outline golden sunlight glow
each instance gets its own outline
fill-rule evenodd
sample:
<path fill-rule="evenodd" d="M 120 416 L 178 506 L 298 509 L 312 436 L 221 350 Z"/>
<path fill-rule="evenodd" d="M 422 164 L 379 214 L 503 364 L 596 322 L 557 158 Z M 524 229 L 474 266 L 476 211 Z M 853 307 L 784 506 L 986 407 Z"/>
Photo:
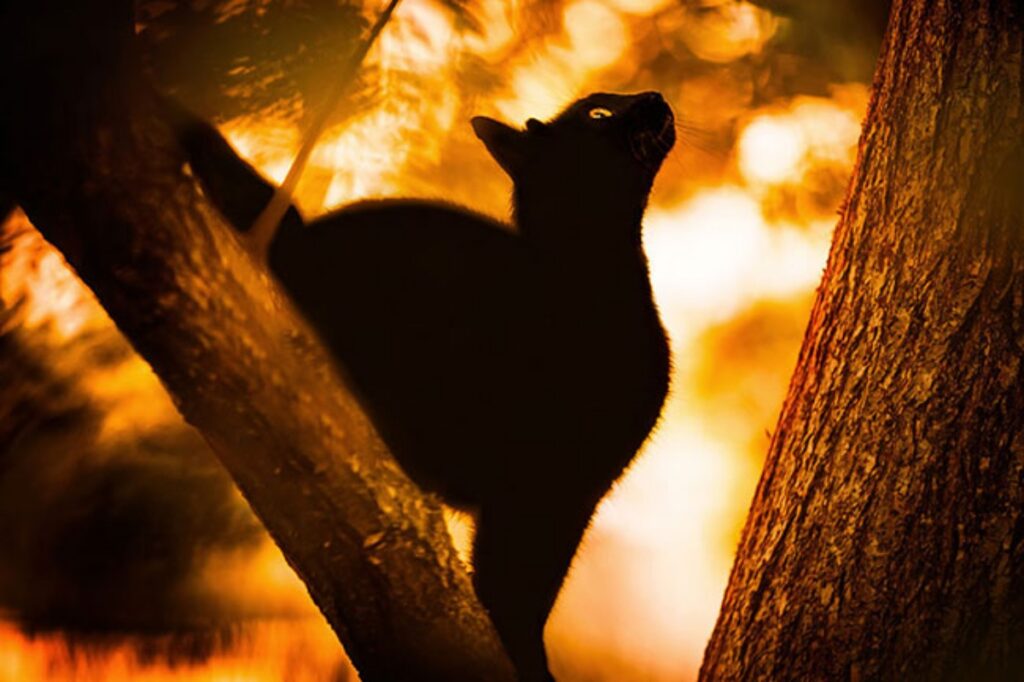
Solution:
<path fill-rule="evenodd" d="M 166 392 L 148 364 L 139 357 L 134 355 L 115 366 L 98 368 L 83 379 L 82 385 L 87 389 L 97 405 L 103 407 L 104 415 L 99 437 L 110 441 L 119 439 L 128 442 L 178 419 L 178 413 Z"/>
<path fill-rule="evenodd" d="M 747 182 L 776 184 L 784 182 L 799 182 L 809 169 L 828 163 L 849 166 L 853 161 L 860 130 L 859 113 L 863 108 L 866 95 L 854 96 L 861 101 L 855 104 L 855 109 L 830 100 L 809 97 L 799 98 L 785 111 L 761 114 L 750 121 L 743 130 L 739 142 L 739 167 Z"/>
<path fill-rule="evenodd" d="M 196 593 L 213 592 L 208 596 L 230 612 L 245 616 L 258 611 L 304 617 L 320 617 L 318 612 L 310 599 L 305 586 L 288 564 L 275 544 L 267 536 L 256 547 L 230 551 L 213 552 L 205 558 L 192 588 Z M 244 503 L 239 493 L 237 502 Z"/>
<path fill-rule="evenodd" d="M 757 296 L 786 296 L 816 285 L 829 245 L 831 222 L 825 221 L 800 229 L 785 225 L 771 225 L 764 219 L 757 198 L 737 185 L 707 189 L 675 210 L 653 209 L 646 220 L 645 241 L 651 266 L 651 277 L 662 313 L 672 321 L 680 318 L 679 327 L 692 327 L 695 319 L 705 322 L 727 319 Z"/>
<path fill-rule="evenodd" d="M 739 284 L 759 259 L 766 228 L 757 202 L 737 186 L 705 190 L 675 211 L 652 210 L 645 221 L 645 244 L 649 253 L 653 283 L 661 306 L 671 309 L 681 305 L 689 310 L 718 311 L 721 315 L 729 316 L 745 291 Z"/>
<path fill-rule="evenodd" d="M 762 116 L 751 123 L 744 129 L 739 144 L 739 163 L 744 176 L 748 181 L 778 183 L 795 176 L 805 152 L 806 142 L 800 130 L 795 126 L 771 116 Z"/>
<path fill-rule="evenodd" d="M 387 30 L 381 34 L 377 48 L 381 66 L 387 71 L 404 70 L 419 74 L 425 74 L 447 67 L 454 55 L 459 35 L 451 24 L 442 8 L 435 4 L 419 0 L 403 3 L 401 12 L 394 17 Z"/>
<path fill-rule="evenodd" d="M 26 297 L 29 303 L 23 324 L 30 329 L 51 324 L 58 339 L 69 340 L 89 329 L 98 311 L 90 293 L 75 275 L 60 254 L 49 246 L 35 230 L 31 228 L 23 213 L 18 212 L 11 218 L 10 231 L 19 234 L 19 241 L 22 247 L 5 255 L 0 274 L 0 299 L 10 302 Z"/>
<path fill-rule="evenodd" d="M 483 153 L 464 125 L 470 115 L 495 113 L 514 124 L 552 116 L 575 98 L 592 90 L 663 88 L 682 121 L 697 114 L 740 132 L 718 175 L 686 176 L 677 160 L 691 151 L 680 143 L 664 167 L 645 219 L 644 239 L 657 301 L 672 340 L 674 359 L 671 397 L 660 425 L 637 461 L 599 508 L 548 626 L 549 650 L 559 680 L 693 680 L 727 580 L 738 522 L 747 509 L 770 429 L 800 337 L 810 298 L 826 259 L 837 201 L 828 193 L 823 206 L 806 199 L 824 172 L 843 179 L 852 165 L 868 89 L 861 85 L 841 86 L 828 97 L 799 97 L 761 109 L 713 96 L 731 76 L 694 76 L 695 83 L 663 82 L 639 69 L 642 50 L 679 48 L 721 65 L 762 50 L 780 26 L 773 14 L 743 1 L 702 2 L 703 12 L 670 0 L 572 0 L 562 5 L 536 37 L 520 28 L 534 2 L 481 1 L 482 34 L 459 32 L 448 9 L 431 0 L 404 0 L 370 56 L 378 89 L 321 138 L 295 196 L 308 217 L 366 196 L 451 196 L 455 184 L 470 207 L 491 214 L 508 205 L 507 181 L 494 163 L 481 172 Z M 245 621 L 245 635 L 206 662 L 177 667 L 141 659 L 140 648 L 127 643 L 97 657 L 73 652 L 59 635 L 30 638 L 0 620 L 0 680 L 186 680 L 203 682 L 350 679 L 342 652 L 294 573 L 268 538 L 252 550 L 205 555 L 199 563 L 195 588 L 245 614 L 257 603 L 295 615 L 293 620 Z M 0 294 L 5 302 L 26 297 L 25 324 L 46 331 L 55 359 L 86 331 L 116 334 L 113 325 L 56 252 L 31 230 L 1 262 Z M 142 360 L 132 356 L 116 366 L 97 368 L 77 356 L 59 367 L 105 410 L 101 438 L 126 441 L 179 419 L 158 381 Z M 281 182 L 299 145 L 300 131 L 288 120 L 245 117 L 223 123 L 222 130 L 239 152 L 269 177 Z M 749 393 L 768 405 L 757 410 L 713 403 L 710 393 L 732 394 L 736 375 L 750 381 Z M 464 560 L 472 543 L 472 520 L 447 512 L 447 523 Z M 778 335 L 756 353 L 737 322 L 746 315 Z M 467 60 L 501 72 L 483 85 L 464 77 Z M 799 322 L 786 326 L 758 308 L 774 305 Z M 750 358 L 773 368 L 759 375 Z"/>
<path fill-rule="evenodd" d="M 579 0 L 566 8 L 563 17 L 563 22 L 568 38 L 573 61 L 589 69 L 600 69 L 615 63 L 626 48 L 627 34 L 625 25 L 616 12 L 602 4 L 591 0 Z"/>
<path fill-rule="evenodd" d="M 324 205 L 333 206 L 345 201 L 368 196 L 374 193 L 385 193 L 397 191 L 391 176 L 397 164 L 399 168 L 408 158 L 409 148 L 401 144 L 403 125 L 402 112 L 381 110 L 369 114 L 327 133 L 315 153 L 314 162 L 318 167 L 334 167 L 344 169 L 334 173 L 323 199 Z M 381 145 L 378 137 L 386 138 L 387 146 Z"/>
<path fill-rule="evenodd" d="M 734 2 L 719 2 L 714 11 L 702 11 L 706 8 L 697 8 L 682 15 L 675 26 L 678 30 L 680 38 L 692 52 L 702 59 L 720 63 L 729 62 L 760 51 L 773 36 L 778 28 L 778 20 L 768 11 L 744 1 Z"/>
<path fill-rule="evenodd" d="M 519 125 L 529 117 L 546 119 L 554 116 L 569 102 L 583 93 L 587 83 L 604 70 L 623 60 L 628 54 L 629 28 L 623 15 L 606 5 L 593 0 L 578 0 L 565 8 L 562 18 L 563 33 L 546 37 L 538 47 L 517 56 L 509 66 L 511 70 L 509 86 L 490 104 L 505 118 Z"/>
<path fill-rule="evenodd" d="M 481 25 L 481 31 L 477 33 L 470 33 L 460 36 L 466 49 L 472 54 L 487 61 L 500 56 L 503 51 L 516 36 L 514 21 L 519 11 L 520 0 L 482 0 L 477 3 L 476 15 Z"/>
<path fill-rule="evenodd" d="M 673 0 L 606 0 L 606 4 L 621 12 L 643 16 L 647 16 L 657 13 L 672 4 Z"/>
<path fill-rule="evenodd" d="M 310 215 L 361 198 L 399 193 L 403 187 L 403 170 L 414 148 L 418 160 L 436 161 L 440 152 L 440 141 L 456 120 L 457 94 L 447 85 L 452 82 L 463 37 L 455 31 L 443 9 L 428 0 L 406 0 L 381 35 L 370 56 L 379 70 L 379 95 L 368 110 L 350 112 L 351 117 L 325 132 L 315 150 L 295 196 L 297 204 Z M 275 121 L 254 121 L 248 116 L 228 121 L 222 128 L 230 142 L 274 181 L 281 182 L 287 173 L 298 145 L 299 132 L 292 124 Z M 430 93 L 431 106 L 423 106 L 421 98 L 425 90 Z"/>
<path fill-rule="evenodd" d="M 576 673 L 567 679 L 615 679 L 608 666 L 626 665 L 630 679 L 674 680 L 699 666 L 703 643 L 714 622 L 729 566 L 730 551 L 718 547 L 732 501 L 722 492 L 748 488 L 752 467 L 738 466 L 724 445 L 709 438 L 699 423 L 685 419 L 673 419 L 658 430 L 651 442 L 611 497 L 601 505 L 548 627 L 555 671 L 564 666 Z"/>
<path fill-rule="evenodd" d="M 472 544 L 475 530 L 475 526 L 472 517 L 468 514 L 456 509 L 445 506 L 443 509 L 445 522 L 455 548 L 459 557 L 467 566 L 471 566 Z"/>
<path fill-rule="evenodd" d="M 112 682 L 118 680 L 137 682 L 170 682 L 183 679 L 192 682 L 320 682 L 328 678 L 343 681 L 356 679 L 333 633 L 322 619 L 317 616 L 300 620 L 252 622 L 227 650 L 205 661 L 169 663 L 146 653 L 162 643 L 140 637 L 109 645 L 72 647 L 62 635 L 48 634 L 30 637 L 0 621 L 0 680 L 7 682 Z M 168 641 L 163 648 L 172 646 Z"/>
<path fill-rule="evenodd" d="M 267 119 L 258 121 L 249 116 L 238 118 L 228 122 L 221 127 L 221 131 L 239 153 L 249 160 L 271 179 L 277 183 L 283 182 L 291 163 L 291 156 L 298 147 L 298 132 L 293 126 L 282 120 Z"/>

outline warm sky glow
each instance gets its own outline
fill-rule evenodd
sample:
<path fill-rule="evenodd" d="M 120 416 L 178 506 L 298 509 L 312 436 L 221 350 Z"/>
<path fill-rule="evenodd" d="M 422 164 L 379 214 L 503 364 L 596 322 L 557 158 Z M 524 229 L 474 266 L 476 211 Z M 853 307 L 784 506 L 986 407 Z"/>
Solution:
<path fill-rule="evenodd" d="M 788 179 L 796 173 L 806 147 L 805 140 L 799 129 L 781 122 L 770 116 L 765 116 L 755 120 L 745 128 L 740 141 L 740 167 L 746 179 L 754 181 L 771 182 L 777 183 Z"/>
<path fill-rule="evenodd" d="M 831 97 L 800 97 L 738 114 L 710 100 L 699 119 L 736 124 L 736 141 L 717 176 L 683 175 L 693 150 L 681 141 L 666 165 L 646 217 L 645 238 L 656 296 L 676 354 L 672 396 L 659 429 L 627 475 L 601 505 L 548 628 L 552 664 L 570 680 L 686 680 L 694 677 L 724 589 L 736 532 L 758 475 L 764 430 L 774 428 L 775 413 L 721 413 L 705 393 L 730 391 L 728 372 L 715 386 L 698 388 L 698 376 L 715 376 L 713 338 L 762 302 L 781 302 L 803 315 L 827 255 L 836 202 L 820 208 L 801 194 L 817 171 L 850 171 L 866 96 L 864 86 L 846 84 Z M 559 29 L 531 40 L 526 49 L 513 49 L 521 3 L 483 2 L 483 34 L 459 35 L 446 12 L 428 0 L 405 0 L 372 56 L 380 72 L 380 96 L 322 138 L 296 196 L 309 216 L 369 195 L 448 197 L 491 215 L 507 215 L 509 183 L 470 135 L 466 113 L 497 114 L 518 125 L 528 117 L 547 118 L 586 91 L 651 89 L 658 81 L 639 67 L 644 36 L 673 31 L 664 49 L 681 45 L 713 63 L 729 63 L 762 50 L 779 28 L 779 19 L 743 1 L 699 17 L 664 0 L 577 0 L 565 5 Z M 0 624 L 0 680 L 310 680 L 338 665 L 338 651 L 322 621 L 315 617 L 263 626 L 205 667 L 147 669 L 127 647 L 114 651 L 105 663 L 73 658 L 54 638 L 33 641 Z M 32 237 L 30 246 L 9 255 L 20 269 L 6 272 L 0 291 L 6 301 L 28 294 L 27 325 L 51 325 L 55 354 L 85 329 L 113 327 L 56 254 Z M 82 385 L 109 409 L 103 438 L 131 438 L 178 418 L 158 382 L 141 360 L 133 359 L 103 375 L 83 374 Z M 267 598 L 311 614 L 308 598 L 276 550 L 267 545 L 254 555 L 211 557 L 202 570 L 205 582 L 239 601 Z M 222 129 L 239 151 L 271 178 L 282 180 L 298 145 L 299 133 L 289 122 L 243 118 L 226 122 Z M 457 85 L 467 54 L 507 75 L 490 89 Z M 787 377 L 800 337 L 790 334 L 770 358 Z M 748 371 L 746 353 L 725 354 L 732 372 Z M 693 119 L 692 107 L 681 99 L 672 103 L 683 120 Z M 774 378 L 761 394 L 780 397 L 785 384 Z M 308 660 L 308 672 L 297 672 L 283 661 Z"/>

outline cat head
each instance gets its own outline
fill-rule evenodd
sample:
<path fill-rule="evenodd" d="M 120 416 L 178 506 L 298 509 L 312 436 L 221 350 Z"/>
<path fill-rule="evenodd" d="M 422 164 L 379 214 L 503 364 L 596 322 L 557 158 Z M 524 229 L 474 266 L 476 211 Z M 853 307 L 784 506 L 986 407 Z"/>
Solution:
<path fill-rule="evenodd" d="M 658 92 L 646 92 L 632 95 L 596 93 L 578 100 L 547 123 L 530 118 L 522 131 L 488 117 L 476 117 L 471 121 L 475 132 L 501 167 L 511 176 L 517 186 L 538 180 L 551 186 L 597 193 L 611 190 L 641 192 L 644 200 L 656 173 L 675 140 L 674 118 L 670 108 Z"/>

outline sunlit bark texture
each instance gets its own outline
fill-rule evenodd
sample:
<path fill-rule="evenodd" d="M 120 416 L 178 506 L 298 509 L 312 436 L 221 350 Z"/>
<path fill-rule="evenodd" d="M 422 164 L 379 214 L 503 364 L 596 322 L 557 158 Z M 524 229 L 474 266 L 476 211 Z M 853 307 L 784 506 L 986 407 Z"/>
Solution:
<path fill-rule="evenodd" d="M 720 617 L 707 650 L 702 680 L 877 680 L 1020 679 L 1024 643 L 1024 387 L 1020 366 L 1024 340 L 1024 105 L 1021 8 L 1014 0 L 906 1 L 895 2 L 850 190 L 798 363 L 742 537 Z"/>
<path fill-rule="evenodd" d="M 4 184 L 47 238 L 59 248 L 141 354 L 153 365 L 187 419 L 203 434 L 303 580 L 366 680 L 508 680 L 512 676 L 488 621 L 475 599 L 469 580 L 449 542 L 440 512 L 402 474 L 306 329 L 197 190 L 131 55 L 121 2 L 54 2 L 0 3 L 0 24 L 7 29 L 0 86 L 7 95 L 0 117 L 0 147 Z"/>

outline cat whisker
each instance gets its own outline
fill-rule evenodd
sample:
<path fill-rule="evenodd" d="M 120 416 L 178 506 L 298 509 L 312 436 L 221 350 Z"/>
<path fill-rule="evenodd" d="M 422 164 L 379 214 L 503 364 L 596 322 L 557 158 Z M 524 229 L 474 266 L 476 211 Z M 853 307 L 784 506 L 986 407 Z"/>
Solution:
<path fill-rule="evenodd" d="M 661 151 L 666 154 L 670 151 L 674 143 L 674 140 L 671 141 L 667 140 L 663 134 L 657 135 L 659 136 L 654 136 L 653 141 L 656 147 Z"/>
<path fill-rule="evenodd" d="M 717 148 L 724 150 L 728 148 L 721 135 L 704 129 L 693 129 L 689 128 L 684 125 L 677 125 L 676 130 L 678 138 L 686 141 L 699 143 L 711 148 Z"/>
<path fill-rule="evenodd" d="M 724 158 L 728 153 L 731 147 L 719 135 L 708 130 L 686 124 L 681 122 L 677 122 L 676 129 L 678 139 L 682 146 L 698 151 L 706 155 L 716 158 Z"/>
<path fill-rule="evenodd" d="M 657 166 L 667 153 L 668 148 L 661 145 L 657 136 L 649 131 L 642 131 L 634 136 L 635 144 L 633 151 L 634 157 L 646 166 L 651 167 Z"/>
<path fill-rule="evenodd" d="M 690 123 L 680 119 L 676 119 L 675 124 L 677 131 L 681 131 L 700 136 L 711 137 L 716 137 L 718 136 L 716 132 L 707 128 Z"/>
<path fill-rule="evenodd" d="M 674 142 L 667 139 L 666 140 L 663 129 L 662 133 L 650 136 L 650 143 L 658 154 L 663 157 L 667 157 L 672 149 Z"/>
<path fill-rule="evenodd" d="M 677 127 L 676 131 L 679 136 L 693 139 L 697 139 L 709 142 L 718 142 L 722 139 L 720 135 L 706 131 L 692 131 L 682 127 Z"/>
<path fill-rule="evenodd" d="M 717 159 L 722 159 L 728 155 L 728 150 L 720 146 L 711 145 L 690 139 L 690 140 L 684 138 L 681 143 L 684 148 L 694 150 L 704 155 Z"/>
<path fill-rule="evenodd" d="M 637 137 L 633 136 L 628 136 L 628 142 L 630 149 L 630 154 L 638 161 L 643 162 L 643 158 L 642 150 L 638 149 L 639 143 Z"/>

